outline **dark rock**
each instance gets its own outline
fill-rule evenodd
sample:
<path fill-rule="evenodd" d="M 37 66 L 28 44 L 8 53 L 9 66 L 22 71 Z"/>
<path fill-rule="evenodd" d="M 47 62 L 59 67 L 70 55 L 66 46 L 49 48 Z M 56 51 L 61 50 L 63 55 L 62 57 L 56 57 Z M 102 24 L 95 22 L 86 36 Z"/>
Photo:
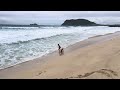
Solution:
<path fill-rule="evenodd" d="M 61 25 L 64 26 L 94 26 L 99 25 L 95 23 L 85 19 L 70 19 L 72 20 L 67 20 Z"/>
<path fill-rule="evenodd" d="M 37 26 L 39 25 L 35 23 L 33 24 L 29 24 L 32 26 Z"/>

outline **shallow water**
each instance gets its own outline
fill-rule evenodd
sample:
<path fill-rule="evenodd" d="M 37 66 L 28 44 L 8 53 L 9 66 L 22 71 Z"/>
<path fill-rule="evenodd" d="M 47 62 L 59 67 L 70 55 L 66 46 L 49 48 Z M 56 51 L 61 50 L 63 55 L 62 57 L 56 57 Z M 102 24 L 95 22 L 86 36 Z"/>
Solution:
<path fill-rule="evenodd" d="M 40 27 L 42 28 L 36 27 L 2 27 L 2 29 L 0 29 L 0 66 L 1 70 L 3 68 L 9 67 L 9 66 L 24 62 L 30 60 L 30 58 L 35 58 L 40 57 L 44 55 L 52 52 L 58 49 L 57 45 L 58 43 L 64 48 L 75 43 L 97 35 L 103 35 L 109 33 L 113 33 L 117 31 L 120 31 L 120 28 L 118 27 L 97 26 L 87 27 L 82 27 L 78 26 L 80 27 Z"/>

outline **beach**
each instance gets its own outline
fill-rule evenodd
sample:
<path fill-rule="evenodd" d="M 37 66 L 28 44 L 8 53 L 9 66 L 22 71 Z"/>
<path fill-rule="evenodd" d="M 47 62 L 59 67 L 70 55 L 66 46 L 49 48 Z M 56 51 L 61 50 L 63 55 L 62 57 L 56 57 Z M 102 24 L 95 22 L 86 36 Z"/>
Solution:
<path fill-rule="evenodd" d="M 115 32 L 117 33 L 103 35 L 92 37 L 83 41 L 81 41 L 69 46 L 66 48 L 64 48 L 64 55 L 60 56 L 59 57 L 58 51 L 51 53 L 39 58 L 37 58 L 33 60 L 19 64 L 16 65 L 5 69 L 0 70 L 0 79 L 119 79 L 120 77 L 120 36 L 120 32 Z"/>

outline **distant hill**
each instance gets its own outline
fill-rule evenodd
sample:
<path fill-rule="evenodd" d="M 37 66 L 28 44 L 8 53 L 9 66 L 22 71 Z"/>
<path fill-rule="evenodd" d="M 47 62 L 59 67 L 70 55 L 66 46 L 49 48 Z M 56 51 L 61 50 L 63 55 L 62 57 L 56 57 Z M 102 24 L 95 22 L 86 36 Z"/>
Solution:
<path fill-rule="evenodd" d="M 88 20 L 84 19 L 71 19 L 69 20 L 65 20 L 63 24 L 61 25 L 64 26 L 95 26 L 100 24 L 97 24 Z"/>
<path fill-rule="evenodd" d="M 35 23 L 33 24 L 26 25 L 14 24 L 0 24 L 0 27 L 6 26 L 9 27 L 38 27 L 43 25 L 39 25 Z"/>
<path fill-rule="evenodd" d="M 120 25 L 114 24 L 116 25 L 107 25 L 110 27 L 120 27 Z"/>

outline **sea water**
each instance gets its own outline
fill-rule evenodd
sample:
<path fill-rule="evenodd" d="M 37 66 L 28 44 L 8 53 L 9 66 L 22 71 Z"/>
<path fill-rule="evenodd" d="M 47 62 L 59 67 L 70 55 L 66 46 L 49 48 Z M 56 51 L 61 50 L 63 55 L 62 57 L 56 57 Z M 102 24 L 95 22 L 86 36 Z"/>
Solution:
<path fill-rule="evenodd" d="M 101 26 L 97 26 L 83 27 L 79 26 L 75 27 L 71 26 L 67 27 L 57 26 L 56 27 L 52 26 L 32 27 L 14 27 L 2 26 L 4 27 L 0 27 L 0 69 L 1 69 L 15 65 L 23 62 L 31 60 L 33 58 L 41 57 L 42 56 L 52 52 L 58 49 L 57 43 L 58 45 L 58 43 L 64 48 L 75 43 L 89 38 L 97 35 L 103 35 L 109 33 L 113 33 L 117 31 L 120 31 L 120 27 L 115 27 Z"/>

